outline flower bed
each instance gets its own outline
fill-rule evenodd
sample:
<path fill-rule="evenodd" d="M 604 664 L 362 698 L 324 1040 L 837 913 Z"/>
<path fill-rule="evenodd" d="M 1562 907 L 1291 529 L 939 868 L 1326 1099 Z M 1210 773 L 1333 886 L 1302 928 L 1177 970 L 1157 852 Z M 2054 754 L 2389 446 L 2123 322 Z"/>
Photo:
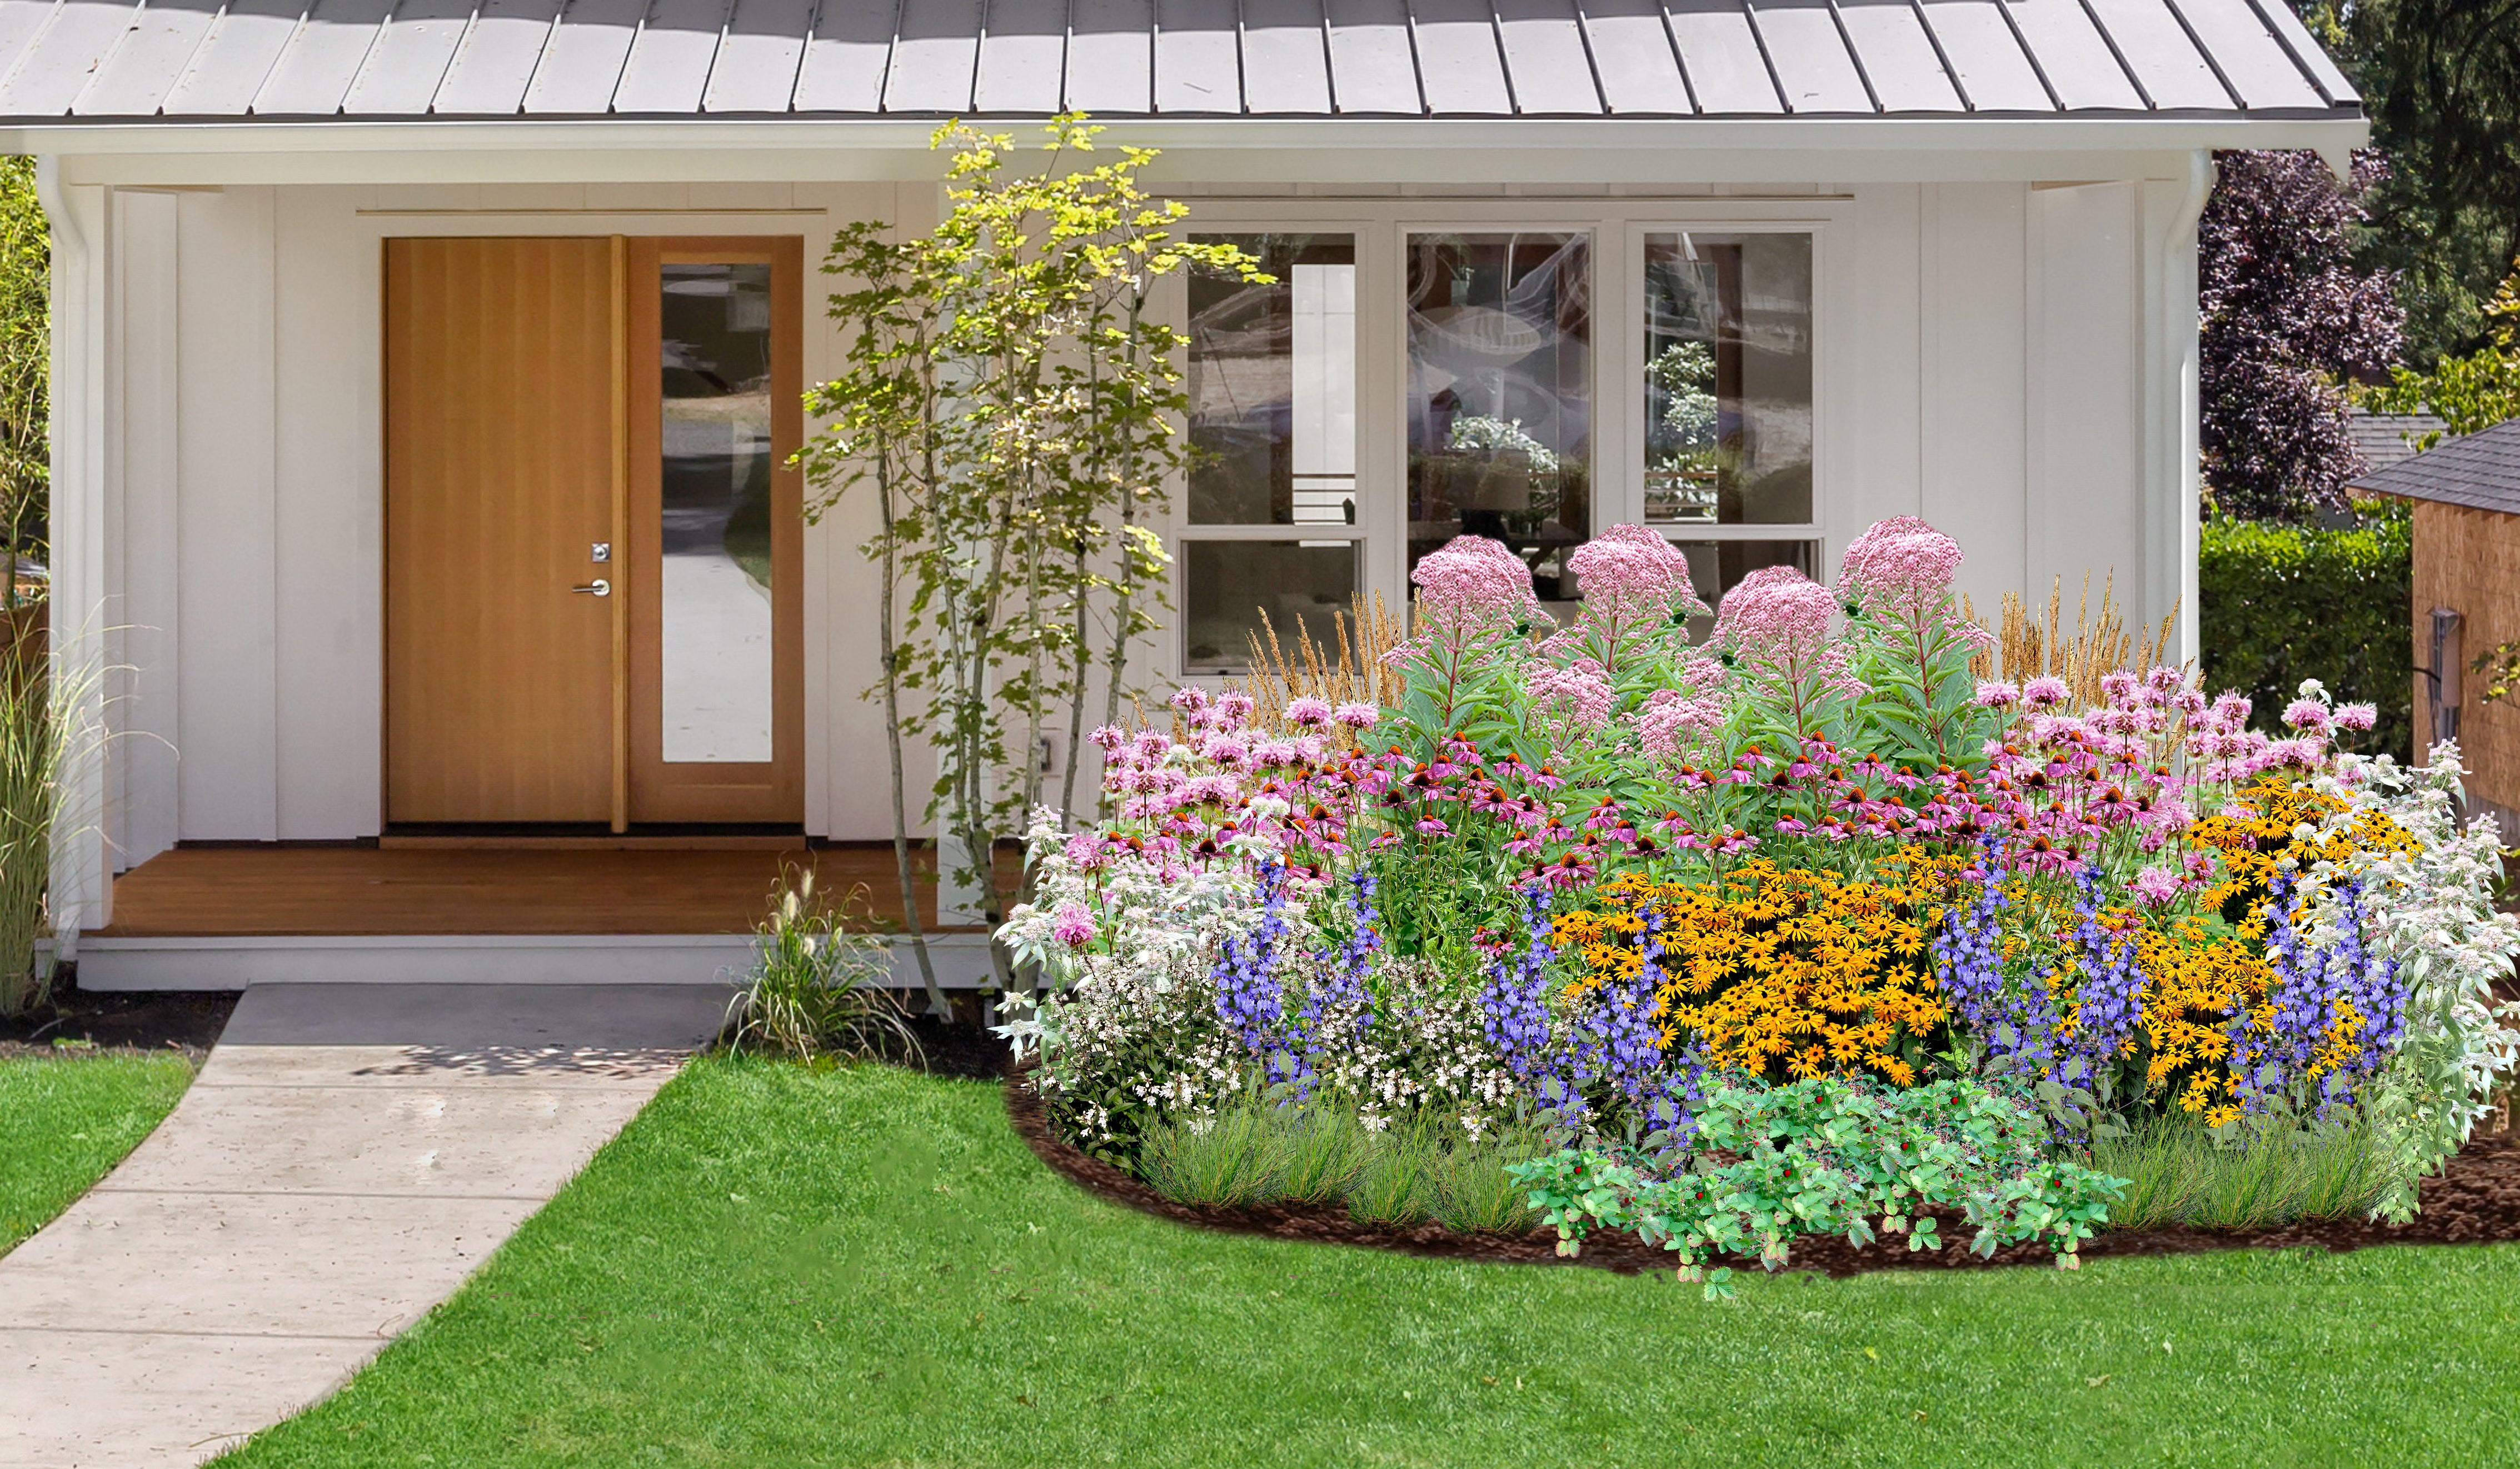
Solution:
<path fill-rule="evenodd" d="M 1957 545 L 1905 517 L 1857 539 L 1832 589 L 1776 567 L 1734 588 L 1703 645 L 1684 559 L 1648 528 L 1616 526 L 1573 557 L 1585 603 L 1571 626 L 1551 626 L 1520 561 L 1495 543 L 1464 537 L 1418 564 L 1418 634 L 1387 651 L 1386 704 L 1178 693 L 1168 728 L 1099 731 L 1111 819 L 1087 831 L 1033 830 L 1033 901 L 1012 913 L 1003 937 L 1047 982 L 1037 1012 L 1008 1030 L 1038 1052 L 1045 1116 L 1057 1135 L 1186 1203 L 1343 1205 L 1363 1223 L 1515 1233 L 1544 1222 L 1570 1254 L 1597 1228 L 1628 1231 L 1722 1290 L 1720 1254 L 1779 1266 L 1808 1235 L 1992 1252 L 2039 1240 L 2066 1266 L 2114 1207 L 2181 1224 L 2245 1204 L 2254 1218 L 2411 1216 L 2419 1182 L 2469 1137 L 2516 1057 L 2490 989 L 2520 950 L 2520 927 L 2490 904 L 2499 861 L 2492 826 L 2457 827 L 2453 748 L 2417 773 L 2345 748 L 2373 719 L 2306 683 L 2272 734 L 2251 730 L 2248 699 L 2210 696 L 2178 669 L 2003 681 L 1951 593 Z M 2170 1168 L 2094 1166 L 2160 1156 L 2225 1174 L 2164 1203 Z"/>

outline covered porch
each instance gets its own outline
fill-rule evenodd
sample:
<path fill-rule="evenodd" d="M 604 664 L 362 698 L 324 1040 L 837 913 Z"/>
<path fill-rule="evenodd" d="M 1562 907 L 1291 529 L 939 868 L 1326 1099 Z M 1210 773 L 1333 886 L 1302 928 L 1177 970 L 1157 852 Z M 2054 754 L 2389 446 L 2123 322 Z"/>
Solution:
<path fill-rule="evenodd" d="M 514 842 L 445 837 L 331 844 L 187 844 L 157 855 L 114 879 L 112 923 L 82 937 L 74 953 L 84 989 L 222 989 L 277 979 L 459 982 L 474 977 L 554 982 L 704 983 L 740 972 L 753 932 L 781 883 L 811 872 L 817 894 L 840 907 L 853 928 L 900 934 L 906 919 L 892 849 L 879 843 L 811 845 L 800 838 L 697 838 L 663 847 L 629 838 L 540 838 Z M 948 987 L 974 988 L 987 971 L 984 929 L 972 925 L 937 925 L 933 851 L 915 853 L 917 899 Z M 915 960 L 904 942 L 896 943 L 895 976 L 907 986 L 919 982 Z M 1018 854 L 1000 853 L 1000 879 L 1011 889 L 1021 873 Z"/>

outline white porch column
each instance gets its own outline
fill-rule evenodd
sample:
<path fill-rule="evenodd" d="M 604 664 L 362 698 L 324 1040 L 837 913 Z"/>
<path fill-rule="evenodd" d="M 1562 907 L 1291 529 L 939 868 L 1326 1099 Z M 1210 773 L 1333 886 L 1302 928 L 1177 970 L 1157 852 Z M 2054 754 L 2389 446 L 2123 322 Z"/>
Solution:
<path fill-rule="evenodd" d="M 2191 661 L 2199 656 L 2201 523 L 2200 338 L 2197 224 L 2217 177 L 2210 150 L 2191 151 L 2184 179 L 2167 189 L 2155 184 L 2152 197 L 2165 205 L 2155 261 L 2146 265 L 2153 291 L 2152 378 L 2147 395 L 2152 456 L 2146 474 L 2145 541 L 2148 554 L 2147 618 L 2158 618 L 2166 602 L 2177 600 L 2177 657 Z"/>
<path fill-rule="evenodd" d="M 108 641 L 105 276 L 107 230 L 104 188 L 64 184 L 59 155 L 37 158 L 37 190 L 51 227 L 50 631 L 54 677 L 76 690 L 62 779 L 63 803 L 51 851 L 51 909 L 67 955 L 77 931 L 103 927 L 111 918 L 111 870 L 105 824 L 106 747 L 103 669 L 108 665 Z"/>

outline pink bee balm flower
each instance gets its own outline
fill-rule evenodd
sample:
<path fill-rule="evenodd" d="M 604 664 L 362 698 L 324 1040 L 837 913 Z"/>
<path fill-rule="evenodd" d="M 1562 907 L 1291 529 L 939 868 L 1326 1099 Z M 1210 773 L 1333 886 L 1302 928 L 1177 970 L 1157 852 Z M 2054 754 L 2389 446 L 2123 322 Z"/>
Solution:
<path fill-rule="evenodd" d="M 2372 730 L 2376 724 L 2376 706 L 2370 703 L 2356 703 L 2340 706 L 2334 712 L 2334 722 L 2340 728 L 2351 731 L 2365 732 Z"/>
<path fill-rule="evenodd" d="M 1056 937 L 1072 948 L 1081 948 L 1093 941 L 1097 935 L 1098 929 L 1091 915 L 1080 903 L 1069 901 L 1060 906 L 1055 916 L 1054 932 Z"/>
<path fill-rule="evenodd" d="M 1844 554 L 1837 592 L 1850 604 L 1880 610 L 1910 623 L 1921 623 L 1939 611 L 1962 557 L 1957 543 L 1915 516 L 1894 516 L 1875 523 L 1856 539 Z"/>
<path fill-rule="evenodd" d="M 2040 676 L 2030 680 L 2023 686 L 2022 694 L 2025 705 L 2034 710 L 2052 707 L 2067 702 L 2071 696 L 2070 689 L 2061 678 L 2053 676 Z"/>
<path fill-rule="evenodd" d="M 1312 729 L 1328 724 L 1332 718 L 1332 707 L 1326 701 L 1311 697 L 1297 697 L 1285 706 L 1284 716 L 1287 722 L 1299 728 Z"/>
<path fill-rule="evenodd" d="M 1367 729 L 1377 723 L 1380 717 L 1380 710 L 1376 705 L 1363 702 L 1351 702 L 1338 705 L 1332 717 L 1338 725 L 1357 730 Z"/>
<path fill-rule="evenodd" d="M 2153 908 L 2163 907 L 2178 898 L 2182 886 L 2181 879 L 2168 869 L 2159 868 L 2147 868 L 2138 875 L 2130 885 L 2131 892 L 2142 906 Z"/>
<path fill-rule="evenodd" d="M 1982 707 L 1999 710 L 2010 708 L 2021 701 L 2022 691 L 2018 687 L 2008 682 L 1998 680 L 1980 681 L 1976 687 L 1974 702 Z"/>
<path fill-rule="evenodd" d="M 2312 733 L 2323 732 L 2329 724 L 2331 716 L 2327 706 L 2318 699 L 2305 697 L 2293 700 L 2283 712 L 2282 721 L 2287 728 Z"/>
<path fill-rule="evenodd" d="M 1431 622 L 1462 628 L 1508 626 L 1537 617 L 1540 612 L 1527 565 L 1503 544 L 1484 537 L 1461 536 L 1419 560 L 1410 579 L 1419 589 L 1418 607 Z"/>
<path fill-rule="evenodd" d="M 1128 736 L 1118 726 L 1105 725 L 1095 730 L 1089 737 L 1090 741 L 1107 753 L 1114 753 L 1127 742 Z"/>

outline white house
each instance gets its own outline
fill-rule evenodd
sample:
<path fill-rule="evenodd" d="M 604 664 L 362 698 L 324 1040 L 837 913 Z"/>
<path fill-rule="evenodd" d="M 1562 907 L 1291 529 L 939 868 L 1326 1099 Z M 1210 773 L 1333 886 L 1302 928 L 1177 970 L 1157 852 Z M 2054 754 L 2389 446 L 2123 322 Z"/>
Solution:
<path fill-rule="evenodd" d="M 236 982 L 271 954 L 201 960 L 208 932 L 155 930 L 154 969 L 113 939 L 115 876 L 182 846 L 738 832 L 862 841 L 890 834 L 877 713 L 863 520 L 801 527 L 781 455 L 802 434 L 798 388 L 832 372 L 840 346 L 811 266 L 843 221 L 931 221 L 940 201 L 930 131 L 956 115 L 1015 127 L 1072 108 L 1148 146 L 1199 232 L 1243 239 L 1282 284 L 1182 290 L 1203 467 L 1174 496 L 1179 617 L 1161 674 L 1231 671 L 1252 616 L 1405 594 L 1411 558 L 1464 528 L 1504 536 L 1552 592 L 1565 551 L 1600 525 L 1644 519 L 1687 546 L 1704 592 L 1779 559 L 1827 575 L 1847 540 L 1881 515 L 1918 513 L 1959 538 L 1976 598 L 2110 573 L 2136 614 L 2195 616 L 2195 227 L 2218 149 L 2312 148 L 2338 163 L 2366 134 L 2356 96 L 2280 0 L 0 0 L 0 147 L 37 155 L 56 240 L 55 630 L 60 649 L 112 667 L 112 742 L 77 772 L 91 825 L 57 854 L 59 903 L 87 931 L 90 983 L 183 982 L 169 952 Z"/>

